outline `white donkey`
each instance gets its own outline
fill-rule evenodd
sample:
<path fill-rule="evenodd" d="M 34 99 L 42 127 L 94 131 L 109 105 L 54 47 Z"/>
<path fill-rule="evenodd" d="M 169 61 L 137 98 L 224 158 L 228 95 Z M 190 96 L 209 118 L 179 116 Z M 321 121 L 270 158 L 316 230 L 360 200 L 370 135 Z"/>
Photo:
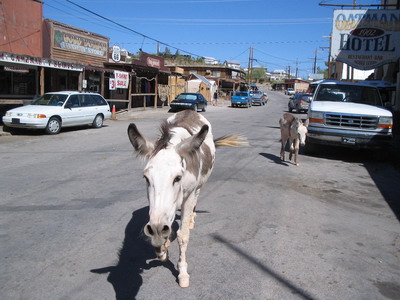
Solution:
<path fill-rule="evenodd" d="M 291 160 L 294 153 L 294 161 L 297 166 L 299 165 L 298 160 L 298 155 L 300 144 L 303 146 L 305 145 L 307 130 L 308 122 L 308 118 L 304 124 L 301 120 L 295 117 L 289 113 L 284 113 L 282 117 L 281 117 L 279 121 L 281 134 L 281 147 L 280 158 L 285 162 L 285 147 L 289 139 L 290 149 L 289 160 Z"/>
<path fill-rule="evenodd" d="M 135 124 L 131 123 L 128 129 L 129 138 L 138 155 L 148 160 L 144 170 L 144 177 L 147 183 L 147 193 L 150 207 L 149 214 L 150 219 L 144 228 L 144 233 L 149 237 L 159 259 L 165 262 L 168 258 L 168 247 L 171 241 L 171 229 L 177 210 L 181 208 L 181 223 L 177 235 L 180 250 L 178 266 L 179 275 L 178 280 L 181 287 L 189 287 L 189 275 L 187 271 L 186 252 L 189 239 L 189 229 L 193 228 L 196 214 L 194 210 L 201 189 L 211 174 L 215 159 L 215 146 L 239 146 L 247 144 L 237 136 L 232 135 L 213 140 L 211 125 L 206 118 L 194 111 L 184 110 L 168 118 L 161 126 L 161 137 L 154 143 L 145 138 L 138 130 Z"/>

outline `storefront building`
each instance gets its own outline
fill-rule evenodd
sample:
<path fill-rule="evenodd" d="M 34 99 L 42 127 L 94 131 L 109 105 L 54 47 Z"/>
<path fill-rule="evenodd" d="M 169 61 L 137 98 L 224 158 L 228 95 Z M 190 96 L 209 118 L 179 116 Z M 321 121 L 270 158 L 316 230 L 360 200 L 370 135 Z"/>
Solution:
<path fill-rule="evenodd" d="M 178 67 L 184 70 L 184 76 L 188 76 L 191 74 L 197 74 L 203 76 L 209 80 L 212 80 L 216 82 L 218 87 L 218 90 L 221 96 L 226 96 L 231 94 L 237 90 L 241 90 L 246 84 L 245 75 L 244 71 L 229 67 L 225 65 L 222 66 L 218 65 L 182 65 L 172 66 L 172 65 L 168 67 Z"/>
<path fill-rule="evenodd" d="M 117 105 L 121 108 L 123 102 L 126 109 L 141 107 L 152 107 L 156 108 L 168 104 L 169 78 L 171 73 L 167 67 L 165 67 L 163 58 L 143 52 L 139 52 L 139 59 L 132 59 L 131 63 L 111 62 L 104 64 L 108 68 L 124 68 L 128 71 L 131 70 L 130 77 L 130 84 L 128 96 L 125 100 L 119 100 Z M 108 100 L 112 103 L 112 99 Z"/>
<path fill-rule="evenodd" d="M 34 97 L 43 93 L 45 89 L 45 82 L 53 81 L 53 78 L 46 78 L 45 74 L 81 74 L 84 70 L 82 66 L 70 62 L 66 62 L 58 60 L 47 59 L 40 57 L 36 57 L 25 55 L 20 55 L 4 52 L 0 52 L 0 104 L 13 104 L 17 105 L 29 103 Z M 68 79 L 70 80 L 72 76 L 64 76 L 61 83 L 66 83 Z M 77 79 L 73 83 L 78 84 Z"/>
<path fill-rule="evenodd" d="M 44 19 L 43 50 L 43 56 L 47 58 L 69 61 L 85 66 L 82 73 L 71 72 L 60 70 L 46 70 L 45 77 L 47 83 L 45 92 L 56 90 L 83 90 L 97 92 L 104 94 L 104 73 L 108 70 L 103 70 L 104 63 L 107 62 L 109 45 L 109 39 L 103 36 L 64 24 L 53 20 Z"/>

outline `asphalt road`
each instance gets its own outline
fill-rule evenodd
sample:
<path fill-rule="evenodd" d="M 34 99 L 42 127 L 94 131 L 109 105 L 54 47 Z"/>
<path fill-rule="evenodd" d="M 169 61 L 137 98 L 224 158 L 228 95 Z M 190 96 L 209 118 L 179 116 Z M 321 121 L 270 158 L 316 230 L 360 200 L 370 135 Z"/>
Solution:
<path fill-rule="evenodd" d="M 142 172 L 144 164 L 134 153 L 126 133 L 129 122 L 135 122 L 143 133 L 153 139 L 157 137 L 159 121 L 171 115 L 165 109 L 157 112 L 135 113 L 115 121 L 107 121 L 102 129 L 83 128 L 66 130 L 54 137 L 32 132 L 0 137 L 0 192 L 0 299 L 8 300 L 23 299 L 35 300 L 52 299 L 324 299 L 400 299 L 400 243 L 399 208 L 400 174 L 391 165 L 391 161 L 374 161 L 371 153 L 337 149 L 321 148 L 316 156 L 300 155 L 300 166 L 279 160 L 280 142 L 278 119 L 286 109 L 288 98 L 280 93 L 270 92 L 270 100 L 266 106 L 246 108 L 211 107 L 203 114 L 211 121 L 215 138 L 230 133 L 240 133 L 248 138 L 251 146 L 240 148 L 218 148 L 214 171 L 199 197 L 196 227 L 191 233 L 188 256 L 191 283 L 189 288 L 181 289 L 177 282 L 178 243 L 170 246 L 170 261 L 163 264 L 156 260 L 154 252 L 145 241 L 141 228 L 148 220 L 147 200 Z"/>

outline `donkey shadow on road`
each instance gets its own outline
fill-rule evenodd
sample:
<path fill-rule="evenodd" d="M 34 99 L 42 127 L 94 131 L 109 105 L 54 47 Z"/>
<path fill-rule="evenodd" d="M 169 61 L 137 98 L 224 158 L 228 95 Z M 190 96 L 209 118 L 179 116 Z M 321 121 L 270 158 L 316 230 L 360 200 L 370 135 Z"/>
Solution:
<path fill-rule="evenodd" d="M 267 153 L 260 153 L 258 154 L 272 161 L 277 164 L 285 166 L 287 166 L 288 168 L 289 164 L 287 162 L 283 161 L 282 161 L 280 157 L 273 154 Z"/>
<path fill-rule="evenodd" d="M 144 270 L 148 270 L 154 267 L 162 266 L 170 270 L 172 274 L 177 280 L 178 276 L 178 272 L 170 260 L 163 263 L 156 259 L 156 255 L 154 249 L 147 240 L 143 232 L 143 228 L 148 221 L 149 217 L 149 206 L 133 211 L 132 217 L 125 230 L 125 236 L 122 247 L 119 251 L 119 259 L 117 265 L 91 270 L 92 273 L 102 274 L 109 273 L 107 280 L 113 285 L 117 300 L 130 300 L 135 299 L 138 292 L 143 282 L 142 274 Z M 174 230 L 178 223 L 174 222 Z M 152 260 L 148 263 L 146 262 Z"/>

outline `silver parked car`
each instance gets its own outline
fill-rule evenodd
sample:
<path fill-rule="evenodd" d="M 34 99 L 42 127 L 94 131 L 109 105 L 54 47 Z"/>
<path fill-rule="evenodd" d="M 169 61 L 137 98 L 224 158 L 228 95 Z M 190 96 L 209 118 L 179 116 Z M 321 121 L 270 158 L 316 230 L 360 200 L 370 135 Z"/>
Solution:
<path fill-rule="evenodd" d="M 266 103 L 265 97 L 263 92 L 259 90 L 254 90 L 256 91 L 250 91 L 250 93 L 252 100 L 253 105 L 255 104 L 259 104 L 261 107 L 261 105 L 265 105 Z"/>
<path fill-rule="evenodd" d="M 307 112 L 312 98 L 312 94 L 310 93 L 296 93 L 294 96 L 290 97 L 288 104 L 288 109 L 290 113 L 294 110 L 298 113 L 302 112 Z"/>
<path fill-rule="evenodd" d="M 58 134 L 62 128 L 89 124 L 95 128 L 101 128 L 104 120 L 110 119 L 111 115 L 110 107 L 106 100 L 99 94 L 74 91 L 57 92 L 47 93 L 33 101 L 31 105 L 23 106 L 12 109 L 6 112 L 2 119 L 5 126 L 13 128 L 44 129 L 49 134 Z"/>

